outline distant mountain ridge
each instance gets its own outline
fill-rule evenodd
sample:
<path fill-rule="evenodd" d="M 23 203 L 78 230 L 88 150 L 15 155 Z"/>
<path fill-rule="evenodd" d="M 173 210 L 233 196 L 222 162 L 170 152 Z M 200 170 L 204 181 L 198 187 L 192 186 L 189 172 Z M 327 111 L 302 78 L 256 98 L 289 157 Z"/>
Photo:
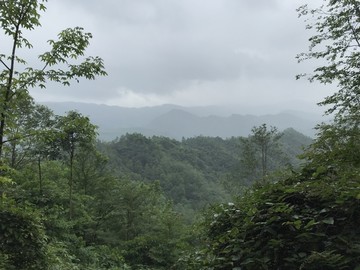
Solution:
<path fill-rule="evenodd" d="M 182 137 L 193 137 L 201 135 L 214 137 L 218 136 L 224 138 L 235 136 L 248 136 L 254 126 L 258 126 L 264 123 L 269 125 L 276 126 L 280 131 L 289 128 L 293 128 L 298 131 L 309 136 L 314 134 L 313 133 L 314 122 L 304 119 L 288 113 L 281 113 L 273 115 L 256 116 L 252 115 L 242 115 L 234 114 L 227 117 L 210 115 L 212 116 L 201 117 L 194 115 L 185 111 L 176 109 L 177 110 L 172 110 L 165 114 L 160 116 L 152 121 L 148 126 L 149 129 L 156 130 L 166 136 L 178 139 Z"/>
<path fill-rule="evenodd" d="M 99 136 L 101 140 L 112 140 L 127 133 L 140 133 L 146 136 L 158 135 L 178 139 L 199 136 L 207 136 L 227 138 L 234 136 L 246 136 L 251 132 L 251 128 L 265 123 L 269 125 L 275 126 L 280 130 L 292 128 L 308 136 L 314 136 L 314 126 L 322 120 L 319 115 L 306 113 L 295 111 L 288 111 L 275 114 L 258 115 L 246 114 L 247 115 L 239 114 L 226 115 L 226 108 L 212 106 L 204 107 L 185 107 L 174 105 L 164 105 L 151 107 L 135 108 L 71 102 L 47 102 L 42 104 L 46 105 L 57 114 L 62 115 L 68 111 L 75 110 L 89 117 L 91 121 L 99 127 Z"/>

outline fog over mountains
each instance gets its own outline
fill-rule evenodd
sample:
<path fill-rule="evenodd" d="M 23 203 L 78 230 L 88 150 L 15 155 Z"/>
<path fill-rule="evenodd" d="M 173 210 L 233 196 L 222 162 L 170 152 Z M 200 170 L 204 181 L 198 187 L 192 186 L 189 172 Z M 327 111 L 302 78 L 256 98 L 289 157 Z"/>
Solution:
<path fill-rule="evenodd" d="M 76 110 L 84 115 L 89 117 L 91 121 L 99 127 L 99 138 L 102 140 L 112 140 L 125 134 L 137 132 L 149 136 L 155 135 L 168 137 L 178 139 L 197 136 L 218 136 L 224 138 L 235 136 L 246 136 L 251 132 L 251 128 L 265 123 L 269 125 L 276 126 L 279 130 L 283 130 L 287 128 L 292 128 L 310 137 L 314 136 L 314 126 L 322 121 L 321 115 L 314 113 L 308 113 L 297 111 L 284 111 L 273 114 L 264 114 L 260 115 L 232 113 L 237 111 L 236 108 L 216 106 L 194 107 L 185 107 L 174 105 L 164 105 L 151 107 L 131 108 L 84 103 L 62 102 L 48 102 L 42 104 L 46 105 L 57 114 L 62 115 L 71 110 Z"/>

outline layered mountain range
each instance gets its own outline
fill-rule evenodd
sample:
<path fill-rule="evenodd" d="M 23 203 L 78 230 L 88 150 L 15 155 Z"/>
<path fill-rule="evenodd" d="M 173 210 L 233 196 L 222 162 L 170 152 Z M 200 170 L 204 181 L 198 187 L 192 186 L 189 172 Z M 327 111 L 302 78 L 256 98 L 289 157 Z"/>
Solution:
<path fill-rule="evenodd" d="M 313 137 L 315 133 L 314 127 L 322 121 L 321 115 L 297 111 L 284 111 L 273 114 L 264 114 L 260 115 L 232 113 L 230 108 L 218 106 L 192 107 L 185 107 L 174 105 L 164 105 L 151 107 L 133 108 L 83 103 L 67 102 L 48 102 L 43 104 L 47 106 L 57 114 L 62 115 L 67 112 L 72 110 L 76 110 L 84 115 L 89 117 L 91 121 L 99 127 L 99 138 L 102 140 L 112 140 L 127 133 L 140 133 L 147 136 L 164 136 L 177 139 L 199 136 L 206 136 L 227 138 L 234 136 L 246 136 L 250 134 L 252 127 L 265 123 L 270 126 L 276 126 L 279 130 L 283 130 L 287 128 L 292 128 L 308 136 Z"/>

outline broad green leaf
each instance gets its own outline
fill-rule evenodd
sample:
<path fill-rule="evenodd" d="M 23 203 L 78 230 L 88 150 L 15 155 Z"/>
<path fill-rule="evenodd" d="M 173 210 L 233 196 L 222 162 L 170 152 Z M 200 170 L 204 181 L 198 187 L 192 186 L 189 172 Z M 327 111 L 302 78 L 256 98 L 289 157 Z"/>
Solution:
<path fill-rule="evenodd" d="M 330 217 L 321 221 L 326 224 L 333 225 L 334 223 L 334 218 L 332 217 Z"/>

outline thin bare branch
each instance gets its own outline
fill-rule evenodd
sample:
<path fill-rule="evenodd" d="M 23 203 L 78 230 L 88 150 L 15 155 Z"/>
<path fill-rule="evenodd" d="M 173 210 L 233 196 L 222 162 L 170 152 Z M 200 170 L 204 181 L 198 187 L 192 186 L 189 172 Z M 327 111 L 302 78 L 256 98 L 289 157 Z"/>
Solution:
<path fill-rule="evenodd" d="M 0 58 L 0 61 L 6 68 L 7 69 L 10 71 L 10 67 L 2 60 Z"/>

